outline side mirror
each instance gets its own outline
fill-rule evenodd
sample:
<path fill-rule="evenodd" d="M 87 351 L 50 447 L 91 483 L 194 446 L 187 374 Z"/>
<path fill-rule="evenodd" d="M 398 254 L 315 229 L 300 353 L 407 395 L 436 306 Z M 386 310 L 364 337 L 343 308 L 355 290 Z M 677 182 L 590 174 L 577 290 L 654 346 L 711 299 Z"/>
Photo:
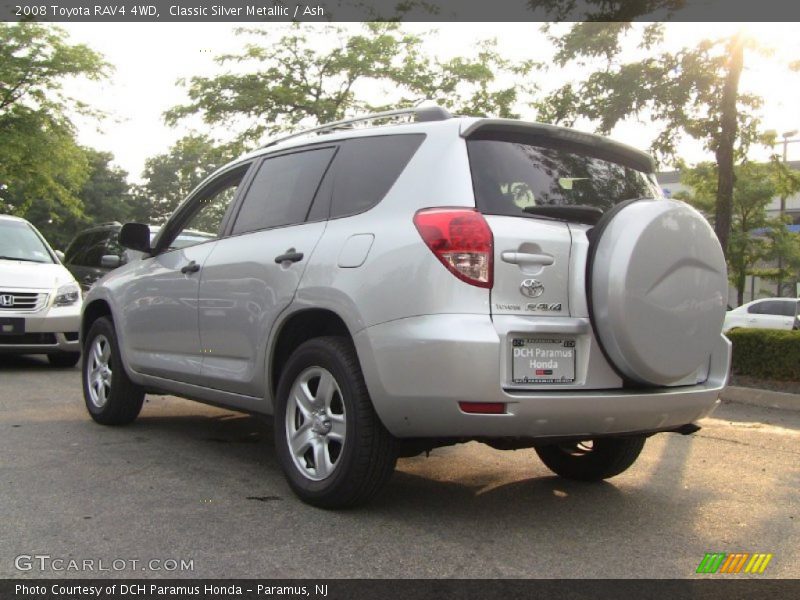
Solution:
<path fill-rule="evenodd" d="M 121 265 L 122 263 L 121 257 L 117 255 L 103 255 L 101 258 L 101 266 L 104 268 L 115 269 Z"/>
<path fill-rule="evenodd" d="M 59 260 L 60 262 L 61 260 L 62 264 L 65 259 L 65 253 L 60 250 L 55 250 L 55 254 Z"/>
<path fill-rule="evenodd" d="M 150 244 L 150 229 L 148 225 L 139 223 L 125 223 L 121 229 L 118 238 L 121 245 L 126 248 L 149 254 L 152 250 Z"/>

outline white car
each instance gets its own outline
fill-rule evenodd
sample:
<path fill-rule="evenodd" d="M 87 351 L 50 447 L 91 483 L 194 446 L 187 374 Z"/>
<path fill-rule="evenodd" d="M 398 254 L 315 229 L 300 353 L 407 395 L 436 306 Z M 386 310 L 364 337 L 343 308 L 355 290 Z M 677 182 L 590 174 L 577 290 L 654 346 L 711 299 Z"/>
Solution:
<path fill-rule="evenodd" d="M 0 214 L 0 354 L 47 354 L 51 365 L 72 368 L 80 358 L 79 332 L 82 295 L 80 288 L 72 275 L 60 262 L 59 258 L 40 233 L 25 219 Z"/>
<path fill-rule="evenodd" d="M 753 301 L 727 312 L 724 324 L 724 332 L 739 328 L 758 328 L 791 330 L 798 327 L 797 315 L 798 309 L 798 298 L 768 298 Z"/>

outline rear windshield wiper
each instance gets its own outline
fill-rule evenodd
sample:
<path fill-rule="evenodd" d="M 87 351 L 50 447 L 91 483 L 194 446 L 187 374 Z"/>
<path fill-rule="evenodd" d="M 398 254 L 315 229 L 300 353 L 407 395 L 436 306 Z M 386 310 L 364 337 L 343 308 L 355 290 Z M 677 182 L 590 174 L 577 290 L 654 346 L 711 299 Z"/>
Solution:
<path fill-rule="evenodd" d="M 583 223 L 593 225 L 597 223 L 603 214 L 603 210 L 597 207 L 586 205 L 539 205 L 526 207 L 522 210 L 529 214 L 563 220 Z"/>
<path fill-rule="evenodd" d="M 37 260 L 29 258 L 20 257 L 0 256 L 0 260 L 6 260 L 23 261 L 28 262 L 43 263 L 44 261 Z"/>

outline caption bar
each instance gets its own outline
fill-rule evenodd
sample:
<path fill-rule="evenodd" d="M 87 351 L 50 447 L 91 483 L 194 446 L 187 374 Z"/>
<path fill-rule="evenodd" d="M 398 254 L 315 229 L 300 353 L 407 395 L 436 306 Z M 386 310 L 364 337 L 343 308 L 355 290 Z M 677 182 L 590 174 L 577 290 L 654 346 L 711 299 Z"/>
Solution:
<path fill-rule="evenodd" d="M 498 22 L 593 21 L 677 21 L 742 22 L 793 21 L 800 20 L 800 3 L 783 0 L 657 0 L 639 5 L 638 12 L 630 12 L 627 2 L 614 3 L 597 0 L 586 0 L 582 2 L 559 2 L 551 0 L 495 0 L 491 2 L 455 0 L 196 0 L 171 3 L 151 0 L 142 2 L 107 2 L 87 0 L 0 0 L 0 21 L 99 22 L 203 22 L 245 21 L 256 22 L 356 22 L 390 20 L 415 22 Z"/>

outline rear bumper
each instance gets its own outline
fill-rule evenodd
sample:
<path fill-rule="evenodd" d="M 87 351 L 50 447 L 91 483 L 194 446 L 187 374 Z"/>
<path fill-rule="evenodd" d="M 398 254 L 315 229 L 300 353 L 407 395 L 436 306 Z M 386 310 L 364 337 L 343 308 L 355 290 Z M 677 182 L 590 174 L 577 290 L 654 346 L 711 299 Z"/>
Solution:
<path fill-rule="evenodd" d="M 717 406 L 719 394 L 727 382 L 730 359 L 730 343 L 722 334 L 709 362 L 707 379 L 701 384 L 643 390 L 598 390 L 573 388 L 568 390 L 509 390 L 503 388 L 505 354 L 503 337 L 488 315 L 421 315 L 363 329 L 354 339 L 373 403 L 385 426 L 397 437 L 518 437 L 533 438 L 587 436 L 673 429 L 706 416 Z M 506 413 L 498 415 L 466 414 L 459 409 L 459 402 L 501 402 L 506 404 Z"/>
<path fill-rule="evenodd" d="M 2 317 L 25 318 L 25 333 L 19 336 L 0 335 L 0 354 L 47 354 L 67 352 L 80 352 L 80 345 L 78 334 L 80 326 L 80 303 L 64 307 L 49 307 L 35 313 L 30 313 L 3 311 Z"/>

